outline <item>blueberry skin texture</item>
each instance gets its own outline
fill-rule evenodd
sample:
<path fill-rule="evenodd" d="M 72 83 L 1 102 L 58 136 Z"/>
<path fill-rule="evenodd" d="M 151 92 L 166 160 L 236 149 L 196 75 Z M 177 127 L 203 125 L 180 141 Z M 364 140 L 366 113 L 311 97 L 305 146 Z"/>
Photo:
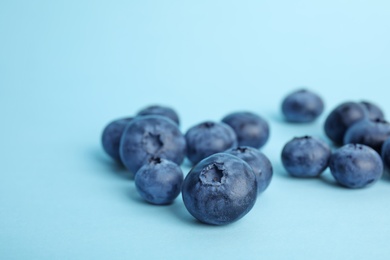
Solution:
<path fill-rule="evenodd" d="M 348 144 L 350 143 L 367 145 L 375 150 L 379 153 L 381 153 L 382 146 L 385 141 L 390 137 L 390 125 L 388 122 L 378 119 L 374 121 L 367 119 L 358 122 L 352 125 L 347 131 L 344 137 L 344 144 Z"/>
<path fill-rule="evenodd" d="M 349 188 L 361 188 L 374 183 L 382 176 L 383 170 L 383 163 L 378 153 L 368 146 L 357 144 L 347 144 L 334 152 L 331 157 L 329 166 L 333 176 L 339 184 Z"/>
<path fill-rule="evenodd" d="M 104 128 L 102 135 L 102 144 L 103 148 L 108 155 L 112 158 L 118 162 L 121 162 L 119 150 L 120 142 L 121 137 L 126 127 L 131 121 L 134 118 L 128 117 L 130 118 L 124 118 L 112 121 Z"/>
<path fill-rule="evenodd" d="M 249 146 L 257 148 L 261 148 L 267 141 L 269 137 L 269 125 L 264 119 L 257 115 L 253 113 L 249 112 L 237 112 L 228 115 L 222 119 L 222 122 L 230 126 L 234 131 L 237 137 L 238 145 L 241 146 Z"/>
<path fill-rule="evenodd" d="M 182 186 L 182 196 L 185 205 L 190 214 L 203 223 L 215 225 L 223 225 L 231 223 L 241 218 L 249 212 L 255 204 L 257 196 L 257 184 L 255 175 L 252 169 L 247 163 L 235 156 L 224 153 L 218 153 L 206 158 L 193 167 L 185 179 Z"/>
<path fill-rule="evenodd" d="M 334 143 L 338 145 L 342 145 L 345 133 L 350 126 L 359 121 L 368 117 L 368 113 L 366 109 L 365 109 L 363 105 L 355 102 L 345 102 L 340 105 L 333 110 L 327 117 L 325 122 L 324 129 L 326 134 Z"/>
<path fill-rule="evenodd" d="M 181 164 L 185 156 L 186 143 L 183 135 L 173 121 L 164 117 L 154 115 L 156 116 L 146 116 L 136 117 L 126 128 L 122 136 L 120 144 L 120 156 L 123 163 L 128 170 L 134 174 L 153 157 L 158 157 L 169 160 L 179 165 Z"/>
<path fill-rule="evenodd" d="M 148 164 L 143 165 L 136 174 L 135 179 L 135 185 L 140 196 L 145 200 L 150 203 L 158 205 L 171 204 L 180 193 L 183 180 L 183 173 L 178 165 L 168 160 L 162 159 L 157 157 L 150 159 Z"/>
<path fill-rule="evenodd" d="M 233 147 L 237 146 L 237 138 L 235 133 L 231 127 L 223 123 L 208 121 L 201 123 L 196 125 L 189 129 L 185 135 L 187 146 L 187 156 L 190 161 L 194 164 L 211 155 L 217 153 L 222 152 Z"/>
<path fill-rule="evenodd" d="M 233 148 L 226 151 L 225 152 L 232 155 L 236 156 L 243 160 L 251 166 L 255 174 L 257 182 L 258 192 L 259 194 L 265 191 L 269 185 L 272 179 L 273 173 L 273 169 L 272 165 L 270 161 L 263 153 L 256 149 L 252 147 L 246 146 L 238 146 L 240 147 Z"/>
<path fill-rule="evenodd" d="M 139 111 L 137 115 L 141 116 L 152 115 L 158 115 L 166 117 L 172 120 L 178 125 L 180 125 L 180 122 L 178 114 L 175 111 L 175 110 L 169 107 L 157 105 L 153 105 L 145 108 Z"/>
<path fill-rule="evenodd" d="M 365 108 L 367 110 L 369 119 L 374 120 L 379 119 L 384 120 L 384 114 L 381 108 L 375 104 L 372 103 L 367 101 L 361 101 L 360 104 L 362 104 Z"/>
<path fill-rule="evenodd" d="M 282 105 L 282 112 L 285 118 L 288 122 L 299 123 L 307 123 L 312 122 L 318 118 L 322 114 L 324 110 L 324 102 L 320 96 L 310 91 L 302 89 L 294 92 L 290 94 L 283 100 Z"/>
<path fill-rule="evenodd" d="M 381 154 L 384 165 L 389 171 L 390 167 L 390 138 L 383 143 L 382 148 Z"/>
<path fill-rule="evenodd" d="M 324 142 L 318 139 L 308 136 L 301 137 L 295 138 L 288 142 L 283 148 L 281 157 L 283 165 L 287 172 L 291 175 L 295 177 L 317 177 L 328 167 L 329 161 L 331 155 L 331 151 L 328 145 Z"/>

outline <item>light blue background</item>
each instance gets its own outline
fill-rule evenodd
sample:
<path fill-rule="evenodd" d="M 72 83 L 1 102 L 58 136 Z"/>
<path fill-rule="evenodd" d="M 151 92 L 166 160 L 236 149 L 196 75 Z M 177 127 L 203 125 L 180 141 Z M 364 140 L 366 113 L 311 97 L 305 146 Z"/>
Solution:
<path fill-rule="evenodd" d="M 390 116 L 390 2 L 385 0 L 267 1 L 13 1 L 1 0 L 0 5 L 0 244 L 0 259 L 289 259 L 389 259 L 390 223 L 390 182 L 387 176 L 374 186 L 360 190 L 348 190 L 335 185 L 328 170 L 321 179 L 300 180 L 289 178 L 281 166 L 280 153 L 283 146 L 292 137 L 307 134 L 325 138 L 322 128 L 325 114 L 315 123 L 307 125 L 288 125 L 281 120 L 279 109 L 282 98 L 291 91 L 302 85 L 320 93 L 326 103 L 326 113 L 343 100 L 375 100 Z M 103 127 L 112 119 L 135 114 L 140 108 L 155 103 L 171 105 L 180 113 L 183 131 L 206 119 L 219 120 L 228 113 L 239 110 L 253 111 L 265 117 L 271 125 L 271 138 L 263 150 L 273 162 L 275 171 L 273 182 L 248 215 L 232 225 L 217 227 L 198 224 L 186 211 L 180 197 L 171 206 L 154 206 L 144 203 L 136 193 L 133 181 L 124 178 L 124 174 L 102 151 L 100 137 Z"/>

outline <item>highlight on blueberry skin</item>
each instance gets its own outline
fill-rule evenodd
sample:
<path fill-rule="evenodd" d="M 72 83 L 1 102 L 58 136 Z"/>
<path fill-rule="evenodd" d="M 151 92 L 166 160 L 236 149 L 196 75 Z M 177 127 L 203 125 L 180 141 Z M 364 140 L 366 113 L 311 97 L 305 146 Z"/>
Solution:
<path fill-rule="evenodd" d="M 143 199 L 150 203 L 158 205 L 163 205 L 172 203 L 177 198 L 180 193 L 183 180 L 183 173 L 180 167 L 176 164 L 168 160 L 157 157 L 150 158 L 149 162 L 141 167 L 136 174 L 135 179 L 135 185 L 138 192 Z"/>
<path fill-rule="evenodd" d="M 328 166 L 331 153 L 330 147 L 326 143 L 321 140 L 308 136 L 294 138 L 288 142 L 284 147 L 282 151 L 281 157 L 283 165 L 287 172 L 291 175 L 295 177 L 316 177 L 323 173 Z"/>
<path fill-rule="evenodd" d="M 134 174 L 153 157 L 158 157 L 169 160 L 179 165 L 181 164 L 185 156 L 186 143 L 183 135 L 173 121 L 164 117 L 155 115 L 153 116 L 148 116 L 136 117 L 127 127 L 122 136 L 120 144 L 120 156 L 123 163 L 130 172 Z"/>
<path fill-rule="evenodd" d="M 382 145 L 390 136 L 390 123 L 387 122 L 381 119 L 369 120 L 370 119 L 361 120 L 349 127 L 344 137 L 344 144 L 347 144 L 351 143 L 356 144 L 363 144 L 369 146 L 375 150 L 379 153 L 381 153 Z"/>
<path fill-rule="evenodd" d="M 209 121 L 207 121 L 196 125 L 190 128 L 185 135 L 187 146 L 187 156 L 190 161 L 194 164 L 211 155 L 217 153 L 222 152 L 230 148 L 237 146 L 237 138 L 235 133 L 231 127 L 224 123 Z"/>
<path fill-rule="evenodd" d="M 385 118 L 384 113 L 381 108 L 377 105 L 371 102 L 367 101 L 361 101 L 360 104 L 362 104 L 366 110 L 367 110 L 369 119 L 374 120 L 379 119 L 384 120 Z"/>
<path fill-rule="evenodd" d="M 355 123 L 359 121 L 368 117 L 368 112 L 362 104 L 354 102 L 345 102 L 336 107 L 327 117 L 324 125 L 324 129 L 326 134 L 334 143 L 338 145 L 342 145 L 343 143 L 344 136 L 348 128 Z"/>
<path fill-rule="evenodd" d="M 382 147 L 381 154 L 384 165 L 384 167 L 390 170 L 390 138 L 389 138 L 383 143 Z"/>
<path fill-rule="evenodd" d="M 257 184 L 255 175 L 252 169 L 246 162 L 235 156 L 224 153 L 218 153 L 206 158 L 193 167 L 184 180 L 182 187 L 182 195 L 185 206 L 191 215 L 203 223 L 214 225 L 225 225 L 237 221 L 248 213 L 255 204 L 257 196 Z"/>
<path fill-rule="evenodd" d="M 137 115 L 140 116 L 153 115 L 157 115 L 166 117 L 172 120 L 178 125 L 180 125 L 180 122 L 179 117 L 176 111 L 170 107 L 158 105 L 151 105 L 153 106 L 149 106 L 139 111 Z"/>
<path fill-rule="evenodd" d="M 257 148 L 261 148 L 267 141 L 269 137 L 269 125 L 267 121 L 258 115 L 250 112 L 235 112 L 237 113 L 232 113 L 223 118 L 222 122 L 228 125 L 233 129 L 237 136 L 238 146 L 249 146 Z"/>
<path fill-rule="evenodd" d="M 296 123 L 307 123 L 315 121 L 324 111 L 324 103 L 321 97 L 315 93 L 306 89 L 302 89 L 294 92 L 290 94 L 283 100 L 282 105 L 282 112 L 286 120 L 286 121 Z"/>
<path fill-rule="evenodd" d="M 118 162 L 121 162 L 119 150 L 120 140 L 123 133 L 126 127 L 133 118 L 129 117 L 130 118 L 123 118 L 115 120 L 109 123 L 104 129 L 102 135 L 102 145 L 105 152 L 112 158 Z"/>
<path fill-rule="evenodd" d="M 251 166 L 255 174 L 258 188 L 258 193 L 261 193 L 265 191 L 269 185 L 272 179 L 273 173 L 273 169 L 272 165 L 270 161 L 263 153 L 256 149 L 252 147 L 246 146 L 241 146 L 230 149 L 224 152 L 238 157 L 243 160 Z"/>
<path fill-rule="evenodd" d="M 379 154 L 371 148 L 367 146 L 359 144 L 347 144 L 334 152 L 331 157 L 329 166 L 332 174 L 336 181 L 343 186 L 350 188 L 362 188 L 372 184 L 379 180 L 383 172 L 383 163 Z"/>

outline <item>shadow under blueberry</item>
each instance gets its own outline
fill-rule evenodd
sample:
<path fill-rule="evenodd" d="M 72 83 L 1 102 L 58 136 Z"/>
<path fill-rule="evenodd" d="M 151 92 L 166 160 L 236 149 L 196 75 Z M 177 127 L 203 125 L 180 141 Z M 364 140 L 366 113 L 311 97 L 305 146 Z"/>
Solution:
<path fill-rule="evenodd" d="M 107 170 L 107 173 L 113 174 L 115 176 L 122 178 L 122 179 L 133 180 L 134 178 L 131 173 L 127 170 L 123 164 L 112 159 L 105 155 L 104 153 L 105 152 L 100 149 L 94 148 L 96 149 L 91 149 L 88 154 L 90 158 L 97 162 Z"/>

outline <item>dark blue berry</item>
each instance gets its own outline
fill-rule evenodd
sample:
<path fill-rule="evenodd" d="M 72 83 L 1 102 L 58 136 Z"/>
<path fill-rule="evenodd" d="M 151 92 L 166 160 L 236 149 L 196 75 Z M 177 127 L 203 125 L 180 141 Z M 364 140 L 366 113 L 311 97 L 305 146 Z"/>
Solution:
<path fill-rule="evenodd" d="M 282 151 L 282 156 L 281 156 L 283 165 L 289 174 L 295 177 L 314 177 L 318 176 L 328 167 L 329 159 L 331 155 L 331 151 L 328 145 L 324 142 L 318 139 L 313 138 L 309 136 L 305 136 L 303 137 L 295 138 L 287 143 L 284 147 Z"/>
<path fill-rule="evenodd" d="M 334 152 L 331 157 L 329 166 L 332 174 L 338 183 L 349 188 L 361 188 L 374 183 L 382 176 L 383 170 L 383 164 L 381 158 L 378 153 L 368 146 L 357 144 L 347 144 Z"/>
<path fill-rule="evenodd" d="M 172 162 L 158 157 L 154 157 L 149 160 L 149 162 L 141 167 L 136 174 L 135 179 L 135 184 L 138 192 L 142 198 L 151 203 L 160 205 L 172 203 L 176 197 L 180 194 L 182 182 L 183 182 L 183 174 L 179 166 Z"/>
<path fill-rule="evenodd" d="M 185 156 L 185 150 L 186 146 L 185 139 L 175 123 L 171 120 L 161 116 L 144 116 L 140 117 L 136 117 L 127 127 L 122 136 L 120 146 L 120 154 L 123 164 L 134 174 L 146 163 L 153 157 L 159 157 L 165 159 L 170 160 L 179 165 L 181 164 Z"/>
<path fill-rule="evenodd" d="M 193 167 L 183 182 L 182 193 L 184 203 L 187 209 L 195 218 L 204 223 L 216 225 L 222 225 L 231 223 L 241 218 L 251 210 L 256 201 L 257 193 L 257 184 L 255 175 L 252 169 L 247 163 L 235 156 L 224 153 L 218 153 L 206 158 Z"/>
<path fill-rule="evenodd" d="M 376 150 L 379 154 L 381 151 L 382 145 L 390 136 L 390 124 L 384 120 L 378 119 L 374 120 L 364 119 L 352 125 L 347 131 L 344 137 L 344 144 L 354 143 L 355 144 L 363 144 L 368 146 Z"/>
<path fill-rule="evenodd" d="M 368 112 L 362 104 L 353 102 L 345 102 L 340 105 L 333 110 L 327 117 L 325 122 L 324 129 L 326 134 L 334 143 L 338 145 L 342 145 L 345 133 L 350 126 L 359 121 L 368 117 Z"/>
<path fill-rule="evenodd" d="M 384 114 L 381 108 L 375 104 L 372 103 L 367 101 L 366 101 L 359 102 L 364 106 L 368 113 L 368 117 L 372 120 L 374 120 L 379 119 L 384 120 Z"/>
<path fill-rule="evenodd" d="M 260 116 L 250 112 L 238 112 L 227 115 L 221 121 L 228 125 L 233 129 L 237 136 L 238 146 L 249 146 L 253 147 L 258 148 L 262 147 L 267 141 L 269 137 L 269 126 L 267 122 L 262 118 Z"/>
<path fill-rule="evenodd" d="M 383 144 L 381 153 L 384 165 L 389 171 L 390 169 L 390 138 L 388 138 Z"/>
<path fill-rule="evenodd" d="M 263 192 L 269 185 L 271 181 L 273 174 L 273 169 L 272 165 L 270 161 L 263 153 L 256 149 L 252 147 L 246 146 L 238 146 L 240 147 L 233 148 L 226 151 L 228 153 L 238 157 L 248 163 L 252 168 L 255 174 L 257 182 L 258 192 L 259 193 Z"/>
<path fill-rule="evenodd" d="M 324 109 L 324 103 L 320 96 L 310 91 L 304 89 L 300 90 L 294 92 L 290 94 L 283 100 L 282 105 L 282 112 L 286 120 L 290 122 L 297 123 L 305 123 L 312 122 L 319 117 L 322 113 Z"/>
<path fill-rule="evenodd" d="M 180 123 L 179 117 L 178 115 L 175 111 L 175 110 L 169 107 L 157 105 L 153 105 L 145 108 L 140 111 L 139 111 L 137 115 L 141 116 L 152 115 L 158 115 L 166 117 L 174 121 L 178 126 Z"/>
<path fill-rule="evenodd" d="M 102 144 L 104 149 L 106 153 L 114 159 L 119 162 L 121 162 L 119 151 L 120 140 L 123 133 L 126 127 L 133 118 L 124 118 L 116 120 L 115 120 L 109 123 L 105 128 L 102 134 Z"/>
<path fill-rule="evenodd" d="M 187 156 L 192 163 L 195 164 L 201 160 L 213 154 L 217 153 L 222 152 L 230 148 L 237 146 L 237 142 L 236 135 L 231 127 L 223 123 L 222 123 L 208 121 L 203 123 L 196 125 L 189 129 L 185 135 L 187 146 Z"/>

